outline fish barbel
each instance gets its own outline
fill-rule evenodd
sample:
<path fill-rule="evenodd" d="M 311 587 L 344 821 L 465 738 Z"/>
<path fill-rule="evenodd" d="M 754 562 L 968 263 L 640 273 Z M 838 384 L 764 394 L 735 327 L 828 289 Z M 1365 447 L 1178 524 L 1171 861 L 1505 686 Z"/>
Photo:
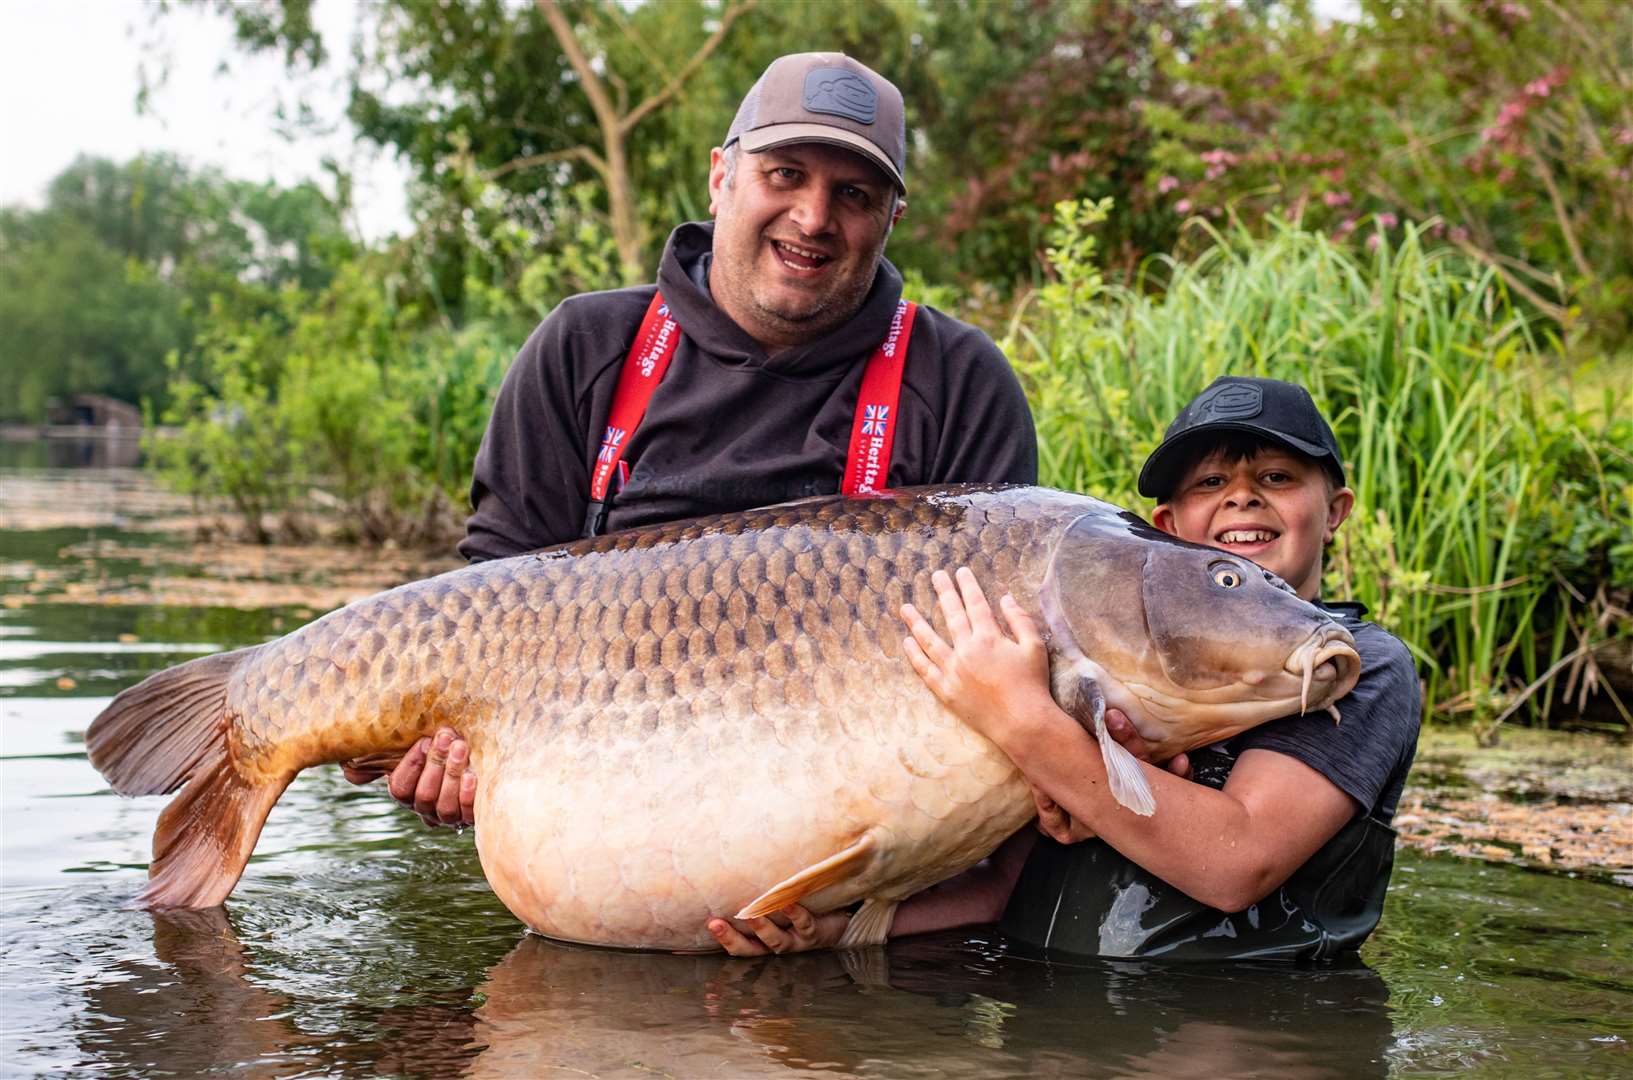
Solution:
<path fill-rule="evenodd" d="M 992 596 L 1009 592 L 1047 627 L 1056 700 L 1099 738 L 1115 796 L 1137 813 L 1153 810 L 1142 767 L 1104 733 L 1104 707 L 1120 707 L 1163 755 L 1209 743 L 1271 718 L 1329 706 L 1353 686 L 1360 665 L 1347 632 L 1257 566 L 1220 551 L 1178 542 L 1111 504 L 1043 488 L 979 486 L 907 490 L 873 498 L 829 497 L 621 532 L 453 571 L 357 601 L 272 642 L 181 664 L 120 693 L 87 731 L 89 759 L 122 795 L 181 792 L 159 817 L 144 904 L 158 908 L 218 905 L 236 885 L 271 807 L 302 768 L 401 751 L 445 724 L 463 733 L 479 776 L 476 843 L 486 878 L 509 909 L 540 934 L 580 943 L 685 950 L 717 948 L 703 927 L 711 915 L 763 915 L 797 901 L 819 912 L 863 900 L 845 944 L 882 940 L 899 901 L 978 862 L 1034 814 L 1028 786 L 1008 758 L 939 703 L 912 671 L 902 651 L 901 603 L 935 611 L 932 570 L 967 565 Z"/>

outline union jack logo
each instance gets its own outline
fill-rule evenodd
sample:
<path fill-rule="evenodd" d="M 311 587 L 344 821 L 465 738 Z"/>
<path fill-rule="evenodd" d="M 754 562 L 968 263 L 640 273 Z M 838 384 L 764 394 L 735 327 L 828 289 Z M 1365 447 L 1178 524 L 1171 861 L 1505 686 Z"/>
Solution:
<path fill-rule="evenodd" d="M 658 315 L 665 318 L 669 317 L 670 309 L 668 304 L 664 303 L 659 306 L 658 311 Z"/>
<path fill-rule="evenodd" d="M 864 411 L 862 433 L 866 435 L 885 436 L 890 406 L 866 405 Z"/>
<path fill-rule="evenodd" d="M 608 426 L 598 454 L 598 460 L 602 462 L 611 462 L 624 437 L 627 433 L 625 429 L 613 426 Z"/>

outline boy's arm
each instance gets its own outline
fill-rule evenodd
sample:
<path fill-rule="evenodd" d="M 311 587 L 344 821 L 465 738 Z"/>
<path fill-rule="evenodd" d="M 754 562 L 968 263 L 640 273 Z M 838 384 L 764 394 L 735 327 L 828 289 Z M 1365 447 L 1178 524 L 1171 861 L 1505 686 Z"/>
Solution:
<path fill-rule="evenodd" d="M 1357 813 L 1354 801 L 1322 774 L 1290 756 L 1266 750 L 1250 750 L 1240 755 L 1222 791 L 1189 782 L 1142 763 L 1158 805 L 1151 817 L 1135 815 L 1112 799 L 1098 746 L 1079 724 L 1050 703 L 1054 716 L 1041 715 L 1004 725 L 990 735 L 1029 778 L 1122 855 L 1204 904 L 1225 911 L 1240 911 L 1275 890 Z"/>
<path fill-rule="evenodd" d="M 910 605 L 902 612 L 913 634 L 903 645 L 920 676 L 954 712 L 1004 750 L 1033 784 L 1125 856 L 1206 905 L 1229 911 L 1242 910 L 1280 885 L 1357 812 L 1355 801 L 1320 773 L 1288 755 L 1254 749 L 1241 755 L 1222 791 L 1191 783 L 1142 762 L 1159 808 L 1152 817 L 1140 817 L 1120 806 L 1110 793 L 1103 761 L 1093 737 L 1055 704 L 1047 689 L 1048 654 L 1027 616 L 1009 596 L 1001 604 L 1015 638 L 1003 635 L 969 570 L 959 570 L 962 599 L 944 572 L 933 576 L 954 644 L 948 646 Z"/>

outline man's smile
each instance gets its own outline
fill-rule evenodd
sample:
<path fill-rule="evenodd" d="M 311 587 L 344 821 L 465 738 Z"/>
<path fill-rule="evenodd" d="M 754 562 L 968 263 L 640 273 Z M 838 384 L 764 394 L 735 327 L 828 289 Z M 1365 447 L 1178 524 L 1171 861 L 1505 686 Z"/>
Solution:
<path fill-rule="evenodd" d="M 783 266 L 802 276 L 816 273 L 833 260 L 833 256 L 818 250 L 784 240 L 772 239 L 770 243 L 774 255 Z"/>

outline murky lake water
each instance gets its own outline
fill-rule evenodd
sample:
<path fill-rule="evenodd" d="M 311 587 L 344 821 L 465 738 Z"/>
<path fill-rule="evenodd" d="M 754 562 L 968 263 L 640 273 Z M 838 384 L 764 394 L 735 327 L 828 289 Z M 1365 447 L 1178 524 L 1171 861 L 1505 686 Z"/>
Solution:
<path fill-rule="evenodd" d="M 117 534 L 117 518 L 107 526 L 0 531 L 0 602 L 0 664 L 0 981 L 4 1075 L 188 1076 L 228 1071 L 249 1076 L 1007 1076 L 1633 1076 L 1633 890 L 1615 885 L 1402 852 L 1382 927 L 1352 966 L 1310 969 L 1099 962 L 1049 965 L 1012 954 L 993 934 L 956 934 L 904 941 L 869 953 L 746 960 L 640 954 L 565 947 L 527 935 L 484 885 L 470 835 L 426 830 L 377 790 L 349 786 L 332 767 L 302 774 L 273 812 L 243 881 L 223 909 L 160 916 L 125 908 L 144 880 L 149 839 L 164 798 L 117 798 L 84 759 L 82 732 L 112 694 L 157 669 L 208 652 L 263 641 L 302 620 L 296 611 L 21 602 L 41 567 L 103 581 L 152 571 L 135 561 L 58 559 L 63 548 Z M 0 501 L 20 476 L 0 468 Z"/>

